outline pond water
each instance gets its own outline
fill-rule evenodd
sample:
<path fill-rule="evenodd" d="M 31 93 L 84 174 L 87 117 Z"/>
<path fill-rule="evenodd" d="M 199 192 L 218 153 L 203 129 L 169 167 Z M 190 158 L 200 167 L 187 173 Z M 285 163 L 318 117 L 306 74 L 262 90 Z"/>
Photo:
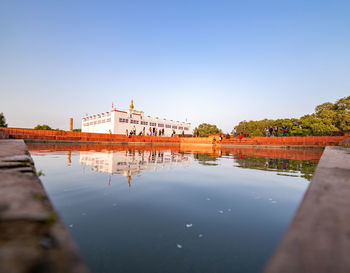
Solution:
<path fill-rule="evenodd" d="M 124 273 L 149 272 L 155 273 L 190 272 L 260 272 L 286 229 L 307 187 L 323 150 L 229 149 L 217 149 L 210 147 L 151 146 L 113 145 L 108 146 L 94 145 L 46 145 L 30 144 L 29 148 L 37 169 L 43 171 L 42 181 L 54 206 L 79 246 L 84 260 L 94 273 L 120 272 Z"/>

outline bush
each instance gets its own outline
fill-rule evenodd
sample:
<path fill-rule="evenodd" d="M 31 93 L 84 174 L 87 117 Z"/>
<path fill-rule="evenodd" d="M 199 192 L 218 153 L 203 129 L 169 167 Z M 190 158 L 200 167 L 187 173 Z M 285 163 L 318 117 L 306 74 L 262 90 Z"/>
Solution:
<path fill-rule="evenodd" d="M 264 136 L 262 132 L 258 129 L 257 128 L 256 130 L 249 135 L 253 136 Z"/>
<path fill-rule="evenodd" d="M 51 127 L 45 124 L 41 125 L 40 124 L 36 126 L 33 128 L 36 130 L 53 130 Z"/>

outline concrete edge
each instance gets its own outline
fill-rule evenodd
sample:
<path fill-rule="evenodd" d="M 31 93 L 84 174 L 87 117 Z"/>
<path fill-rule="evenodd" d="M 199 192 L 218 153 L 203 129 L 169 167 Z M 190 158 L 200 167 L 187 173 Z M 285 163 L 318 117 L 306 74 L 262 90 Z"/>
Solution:
<path fill-rule="evenodd" d="M 65 272 L 70 273 L 86 273 L 91 272 L 82 261 L 78 248 L 52 205 L 48 196 L 37 174 L 33 161 L 23 140 L 0 140 L 0 261 L 0 272 L 22 273 L 33 272 L 44 273 L 42 272 L 59 273 Z"/>
<path fill-rule="evenodd" d="M 341 147 L 326 147 L 309 186 L 284 236 L 264 269 L 263 273 L 295 273 L 299 272 L 316 273 L 328 273 L 333 272 L 342 273 L 346 273 L 350 272 L 350 260 L 348 256 L 350 247 L 350 149 Z"/>

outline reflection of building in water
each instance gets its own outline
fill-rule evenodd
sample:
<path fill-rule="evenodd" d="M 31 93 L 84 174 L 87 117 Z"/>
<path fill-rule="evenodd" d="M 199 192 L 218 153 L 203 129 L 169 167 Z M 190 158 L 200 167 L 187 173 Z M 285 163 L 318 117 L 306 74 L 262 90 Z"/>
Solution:
<path fill-rule="evenodd" d="M 189 167 L 190 161 L 189 155 L 184 153 L 179 153 L 168 151 L 127 151 L 120 151 L 116 152 L 110 151 L 102 152 L 84 151 L 80 152 L 80 165 L 92 166 L 92 170 L 96 172 L 103 172 L 111 174 L 120 174 L 128 178 L 129 185 L 132 176 L 140 173 L 143 171 L 147 171 L 151 170 L 156 171 L 157 169 L 172 168 L 170 167 L 180 165 Z"/>

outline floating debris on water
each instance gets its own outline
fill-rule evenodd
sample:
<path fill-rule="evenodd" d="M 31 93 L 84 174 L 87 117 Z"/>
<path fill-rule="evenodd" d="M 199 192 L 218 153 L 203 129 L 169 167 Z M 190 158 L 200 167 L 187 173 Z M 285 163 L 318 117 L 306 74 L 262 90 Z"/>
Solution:
<path fill-rule="evenodd" d="M 277 203 L 277 201 L 273 201 L 270 203 L 274 203 L 272 204 Z"/>
<path fill-rule="evenodd" d="M 72 228 L 73 226 L 73 224 L 70 224 L 69 227 Z"/>
<path fill-rule="evenodd" d="M 198 237 L 201 238 L 203 237 L 203 234 L 199 234 Z"/>
<path fill-rule="evenodd" d="M 186 224 L 186 227 L 189 228 L 193 226 L 193 224 Z"/>
<path fill-rule="evenodd" d="M 182 247 L 182 245 L 178 244 L 177 243 L 177 248 L 181 249 Z"/>
<path fill-rule="evenodd" d="M 222 210 L 218 210 L 219 213 L 222 214 L 225 212 Z"/>
<path fill-rule="evenodd" d="M 229 207 L 228 211 L 231 212 L 231 209 Z"/>
<path fill-rule="evenodd" d="M 270 201 L 272 201 L 272 198 L 267 199 Z"/>
<path fill-rule="evenodd" d="M 207 202 L 208 201 L 212 200 L 210 198 L 206 198 Z"/>

